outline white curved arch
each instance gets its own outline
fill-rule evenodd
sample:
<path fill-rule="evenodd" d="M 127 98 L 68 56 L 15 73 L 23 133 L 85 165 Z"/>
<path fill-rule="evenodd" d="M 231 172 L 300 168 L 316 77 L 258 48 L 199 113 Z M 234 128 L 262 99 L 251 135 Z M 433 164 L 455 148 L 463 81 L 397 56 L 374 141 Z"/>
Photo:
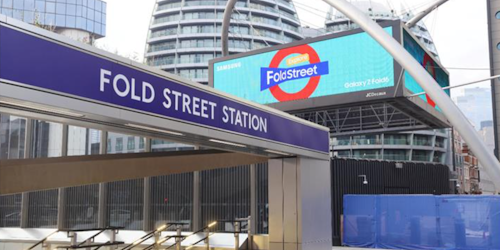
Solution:
<path fill-rule="evenodd" d="M 475 130 L 463 114 L 446 93 L 441 88 L 434 78 L 408 53 L 396 40 L 387 33 L 375 22 L 351 4 L 344 0 L 322 0 L 336 9 L 341 12 L 358 25 L 390 53 L 397 62 L 411 75 L 442 110 L 444 114 L 454 127 L 465 140 L 479 160 L 484 166 L 489 175 L 495 180 L 499 180 L 495 184 L 496 189 L 500 189 L 500 163 L 480 138 Z M 223 55 L 228 55 L 227 39 L 230 19 L 233 7 L 237 0 L 229 0 L 224 14 L 222 39 L 223 51 Z"/>

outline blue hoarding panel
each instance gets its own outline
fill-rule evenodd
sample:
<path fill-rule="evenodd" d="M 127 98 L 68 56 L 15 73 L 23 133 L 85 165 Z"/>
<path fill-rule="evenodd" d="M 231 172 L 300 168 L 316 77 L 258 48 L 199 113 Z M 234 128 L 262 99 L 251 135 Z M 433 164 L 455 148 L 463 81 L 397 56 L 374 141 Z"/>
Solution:
<path fill-rule="evenodd" d="M 6 80 L 48 90 L 62 93 L 119 106 L 152 113 L 190 123 L 242 134 L 325 153 L 329 152 L 328 132 L 251 106 L 192 86 L 177 83 L 161 76 L 143 71 L 125 64 L 72 48 L 22 32 L 18 31 L 6 26 L 0 26 L 0 78 Z"/>
<path fill-rule="evenodd" d="M 438 63 L 431 57 L 407 31 L 403 28 L 403 45 L 406 50 L 429 72 L 438 83 L 442 87 L 447 87 L 450 85 L 448 73 L 442 69 Z M 425 92 L 422 88 L 410 74 L 405 70 L 405 87 L 411 92 L 415 94 Z M 434 101 L 427 95 L 421 95 L 420 98 L 427 102 L 430 105 L 438 109 L 439 110 Z M 444 90 L 449 96 L 450 94 L 450 90 Z"/>
<path fill-rule="evenodd" d="M 383 48 L 366 33 L 357 33 L 336 38 L 290 47 L 275 51 L 261 53 L 214 63 L 212 71 L 214 88 L 258 103 L 265 104 L 344 94 L 370 90 L 394 87 L 395 83 L 394 76 L 394 59 Z M 388 27 L 384 29 L 392 35 L 393 27 Z"/>
<path fill-rule="evenodd" d="M 452 250 L 456 249 L 487 250 L 500 250 L 500 196 L 433 196 L 429 195 L 411 196 L 381 195 L 377 196 L 365 195 L 345 195 L 344 200 L 344 233 L 343 244 L 349 246 L 391 249 L 425 249 Z"/>

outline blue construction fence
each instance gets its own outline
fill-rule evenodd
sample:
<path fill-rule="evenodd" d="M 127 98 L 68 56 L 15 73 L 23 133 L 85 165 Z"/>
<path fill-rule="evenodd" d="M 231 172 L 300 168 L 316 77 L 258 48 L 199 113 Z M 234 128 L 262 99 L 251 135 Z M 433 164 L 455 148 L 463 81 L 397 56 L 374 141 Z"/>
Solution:
<path fill-rule="evenodd" d="M 460 196 L 454 195 L 450 196 L 414 195 L 344 195 L 344 202 L 343 245 L 355 247 L 393 249 L 433 249 L 452 250 L 456 249 L 473 250 L 500 250 L 500 196 Z"/>

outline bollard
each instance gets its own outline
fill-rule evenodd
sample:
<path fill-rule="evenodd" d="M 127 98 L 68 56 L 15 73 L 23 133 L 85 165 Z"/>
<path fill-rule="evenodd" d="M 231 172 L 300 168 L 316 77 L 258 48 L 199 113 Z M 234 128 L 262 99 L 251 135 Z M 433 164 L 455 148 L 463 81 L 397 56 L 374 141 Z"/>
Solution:
<path fill-rule="evenodd" d="M 181 237 L 180 237 L 182 234 L 182 229 L 181 225 L 177 225 L 176 232 L 177 230 L 176 245 L 176 250 L 181 250 Z"/>
<path fill-rule="evenodd" d="M 240 226 L 240 222 L 235 222 L 234 225 L 234 230 L 235 234 L 234 232 L 235 242 L 235 248 L 233 249 L 238 250 L 239 248 L 239 236 Z"/>

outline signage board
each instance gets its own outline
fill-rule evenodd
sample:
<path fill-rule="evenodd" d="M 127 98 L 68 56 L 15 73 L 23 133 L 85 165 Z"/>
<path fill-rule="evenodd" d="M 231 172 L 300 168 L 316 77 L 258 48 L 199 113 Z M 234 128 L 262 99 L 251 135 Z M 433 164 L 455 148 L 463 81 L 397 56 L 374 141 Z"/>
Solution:
<path fill-rule="evenodd" d="M 350 34 L 337 37 L 326 36 L 313 41 L 296 44 L 292 44 L 269 51 L 263 50 L 236 55 L 235 58 L 216 59 L 211 62 L 211 81 L 214 88 L 262 104 L 280 103 L 325 97 L 341 96 L 347 94 L 354 94 L 355 100 L 372 99 L 377 97 L 390 95 L 395 84 L 394 60 L 390 54 L 367 34 L 363 32 L 351 32 Z M 393 26 L 385 27 L 385 31 L 393 36 Z"/>
<path fill-rule="evenodd" d="M 300 121 L 287 115 L 229 96 L 213 91 L 207 88 L 167 77 L 168 75 L 148 71 L 74 46 L 2 24 L 0 28 L 0 82 L 24 86 L 48 92 L 71 96 L 77 99 L 81 99 L 148 113 L 182 122 L 237 134 L 317 152 L 329 153 L 328 131 Z"/>
<path fill-rule="evenodd" d="M 444 70 L 444 69 L 436 59 L 432 56 L 430 52 L 426 51 L 408 31 L 407 29 L 403 29 L 403 45 L 406 50 L 421 64 L 438 83 L 442 88 L 447 87 L 450 85 L 448 72 Z M 410 74 L 405 70 L 404 81 L 406 90 L 411 94 L 421 93 L 425 92 L 422 88 Z M 434 101 L 426 94 L 418 96 L 430 105 L 438 110 L 441 110 L 436 105 Z M 450 96 L 450 89 L 444 91 Z"/>

